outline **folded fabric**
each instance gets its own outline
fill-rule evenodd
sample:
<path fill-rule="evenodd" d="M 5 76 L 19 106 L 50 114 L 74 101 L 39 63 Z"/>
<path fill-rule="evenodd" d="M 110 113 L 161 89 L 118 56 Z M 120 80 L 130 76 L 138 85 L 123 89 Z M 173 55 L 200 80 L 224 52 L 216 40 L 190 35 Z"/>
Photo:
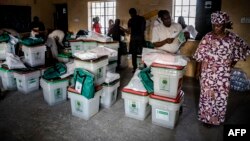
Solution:
<path fill-rule="evenodd" d="M 152 93 L 154 92 L 153 83 L 152 78 L 151 80 L 152 75 L 150 73 L 151 71 L 149 67 L 147 68 L 145 68 L 139 72 L 141 73 L 138 74 L 138 76 L 140 79 L 142 83 L 146 89 L 148 93 Z"/>

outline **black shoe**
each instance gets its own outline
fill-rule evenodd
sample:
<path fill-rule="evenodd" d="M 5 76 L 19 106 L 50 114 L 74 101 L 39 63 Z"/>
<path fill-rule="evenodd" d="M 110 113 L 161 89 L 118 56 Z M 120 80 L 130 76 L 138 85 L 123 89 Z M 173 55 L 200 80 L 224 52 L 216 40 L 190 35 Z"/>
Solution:
<path fill-rule="evenodd" d="M 207 128 L 211 128 L 213 125 L 212 124 L 204 123 L 203 122 L 203 126 Z"/>
<path fill-rule="evenodd" d="M 6 95 L 6 91 L 2 91 L 0 88 L 0 100 L 4 99 Z"/>
<path fill-rule="evenodd" d="M 183 106 L 182 105 L 180 106 L 179 115 L 181 115 L 183 111 Z"/>

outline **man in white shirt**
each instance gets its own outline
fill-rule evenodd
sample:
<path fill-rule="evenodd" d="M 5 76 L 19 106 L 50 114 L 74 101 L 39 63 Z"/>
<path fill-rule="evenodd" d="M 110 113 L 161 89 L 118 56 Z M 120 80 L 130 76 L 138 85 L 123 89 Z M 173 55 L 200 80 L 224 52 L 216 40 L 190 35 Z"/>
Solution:
<path fill-rule="evenodd" d="M 154 25 L 152 26 L 157 26 L 161 23 L 162 23 L 161 19 L 163 10 L 159 10 L 158 13 L 158 18 L 154 21 Z"/>
<path fill-rule="evenodd" d="M 152 34 L 152 42 L 155 48 L 166 51 L 170 53 L 177 53 L 177 52 L 179 49 L 180 42 L 178 39 L 179 34 L 182 30 L 182 29 L 181 25 L 177 23 L 171 22 L 171 18 L 170 13 L 166 10 L 162 10 L 162 16 L 160 17 L 162 22 L 156 26 L 153 27 Z"/>

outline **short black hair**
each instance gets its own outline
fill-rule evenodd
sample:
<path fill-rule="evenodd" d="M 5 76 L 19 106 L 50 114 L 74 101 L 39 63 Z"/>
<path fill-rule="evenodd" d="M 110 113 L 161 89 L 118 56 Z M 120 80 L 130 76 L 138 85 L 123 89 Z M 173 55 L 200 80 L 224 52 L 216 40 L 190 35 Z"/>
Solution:
<path fill-rule="evenodd" d="M 138 14 L 137 13 L 136 9 L 134 8 L 130 8 L 129 10 L 129 14 L 134 15 Z"/>
<path fill-rule="evenodd" d="M 115 25 L 120 25 L 120 19 L 116 19 L 115 21 Z"/>
<path fill-rule="evenodd" d="M 39 17 L 38 16 L 34 16 L 33 19 L 35 21 L 39 21 Z"/>
<path fill-rule="evenodd" d="M 169 11 L 167 10 L 161 10 L 160 17 L 161 19 L 163 16 L 164 15 L 170 15 Z"/>
<path fill-rule="evenodd" d="M 158 17 L 162 17 L 163 10 L 159 10 L 158 13 Z"/>

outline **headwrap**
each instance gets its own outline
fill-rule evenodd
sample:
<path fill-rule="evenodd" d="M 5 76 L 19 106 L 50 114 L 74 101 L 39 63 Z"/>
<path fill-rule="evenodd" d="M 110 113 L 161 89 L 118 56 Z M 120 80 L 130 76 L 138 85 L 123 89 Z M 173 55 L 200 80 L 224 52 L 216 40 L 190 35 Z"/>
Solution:
<path fill-rule="evenodd" d="M 227 13 L 226 12 L 218 11 L 216 12 L 211 14 L 211 23 L 214 24 L 221 24 L 230 23 L 231 22 Z"/>

